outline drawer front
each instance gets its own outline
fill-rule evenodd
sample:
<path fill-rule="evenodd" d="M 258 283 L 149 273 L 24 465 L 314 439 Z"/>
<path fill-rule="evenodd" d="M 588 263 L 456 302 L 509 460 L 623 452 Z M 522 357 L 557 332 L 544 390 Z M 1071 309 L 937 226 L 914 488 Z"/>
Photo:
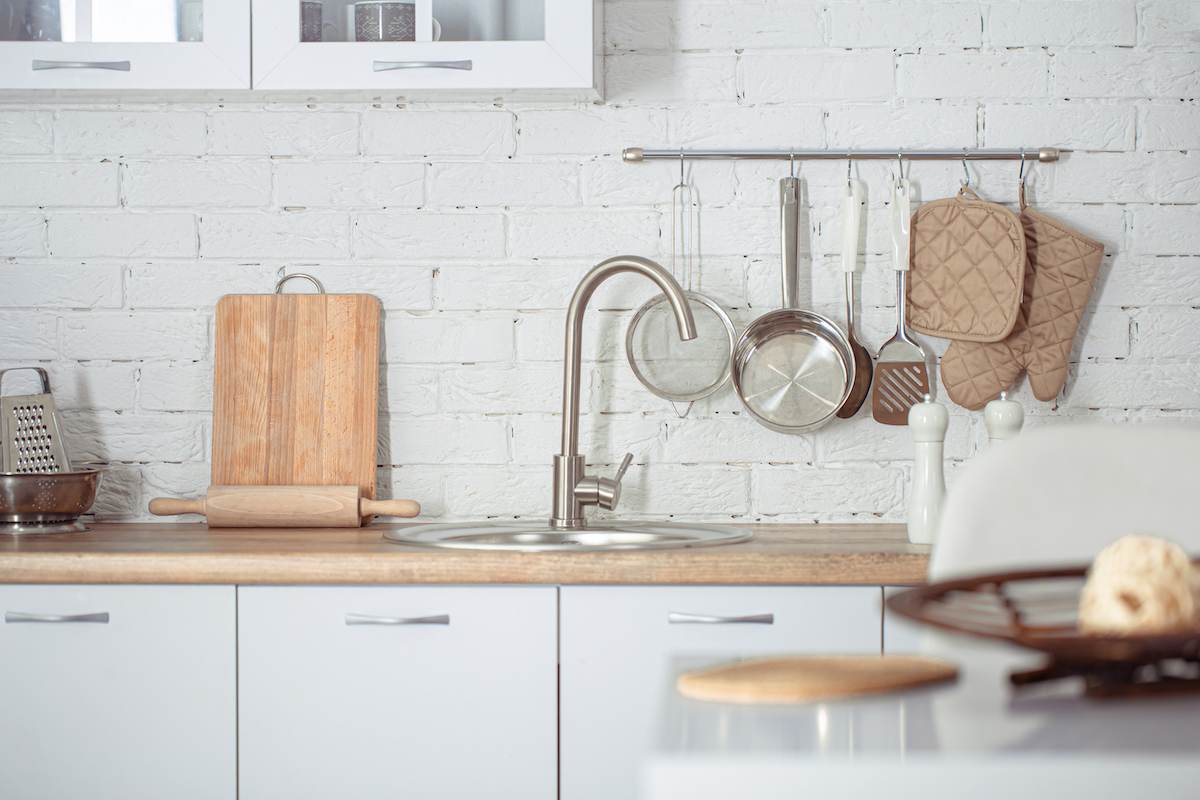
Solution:
<path fill-rule="evenodd" d="M 881 590 L 877 587 L 570 587 L 561 588 L 561 799 L 578 800 L 636 796 L 640 765 L 657 746 L 665 722 L 661 717 L 679 672 L 748 657 L 804 653 L 879 653 L 881 649 Z"/>
<path fill-rule="evenodd" d="M 557 590 L 553 587 L 283 587 L 239 587 L 239 743 L 241 800 L 262 800 L 339 797 L 370 798 L 526 798 L 552 800 L 556 792 Z"/>
<path fill-rule="evenodd" d="M 40 798 L 236 798 L 236 598 L 233 586 L 78 586 L 0 585 L 0 758 L 0 796 L 13 799 Z"/>

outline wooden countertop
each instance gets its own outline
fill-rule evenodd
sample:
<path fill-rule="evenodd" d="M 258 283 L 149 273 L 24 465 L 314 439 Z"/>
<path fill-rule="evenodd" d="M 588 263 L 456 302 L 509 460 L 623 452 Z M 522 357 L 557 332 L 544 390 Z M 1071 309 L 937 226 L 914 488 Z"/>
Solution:
<path fill-rule="evenodd" d="M 631 552 L 507 552 L 436 549 L 397 544 L 382 539 L 382 530 L 403 525 L 377 525 L 354 529 L 209 529 L 203 524 L 93 523 L 89 532 L 49 535 L 0 536 L 0 583 L 158 583 L 227 584 L 326 583 L 685 584 L 828 584 L 911 585 L 925 582 L 929 546 L 909 544 L 903 524 L 747 524 L 757 538 L 745 543 L 689 549 Z"/>

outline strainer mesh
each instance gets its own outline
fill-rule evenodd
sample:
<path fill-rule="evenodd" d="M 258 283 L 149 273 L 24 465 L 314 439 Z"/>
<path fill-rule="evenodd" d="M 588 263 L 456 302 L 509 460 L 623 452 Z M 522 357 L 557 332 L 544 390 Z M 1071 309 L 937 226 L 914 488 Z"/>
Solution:
<path fill-rule="evenodd" d="M 727 380 L 731 351 L 726 323 L 715 310 L 691 297 L 689 302 L 695 321 L 697 338 L 681 342 L 673 312 L 665 297 L 661 295 L 650 302 L 631 330 L 629 343 L 631 362 L 640 381 L 654 394 L 669 400 L 684 401 L 700 398 L 715 391 Z"/>

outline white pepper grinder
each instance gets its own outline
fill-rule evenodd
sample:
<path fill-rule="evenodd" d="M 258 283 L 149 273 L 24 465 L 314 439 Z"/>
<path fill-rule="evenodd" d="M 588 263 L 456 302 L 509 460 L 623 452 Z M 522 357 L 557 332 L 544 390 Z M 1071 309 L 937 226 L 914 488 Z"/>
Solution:
<path fill-rule="evenodd" d="M 1022 428 L 1024 419 L 1024 410 L 1019 402 L 1007 400 L 1007 392 L 1001 392 L 999 399 L 988 402 L 984 410 L 984 422 L 989 438 L 989 447 L 1000 441 L 1012 438 L 1018 434 Z"/>
<path fill-rule="evenodd" d="M 915 404 L 909 410 L 908 423 L 914 442 L 915 454 L 912 486 L 908 511 L 907 529 L 910 542 L 920 544 L 930 544 L 934 542 L 946 494 L 943 465 L 944 442 L 948 426 L 948 412 L 943 404 L 932 402 L 931 395 L 925 394 L 923 402 Z"/>

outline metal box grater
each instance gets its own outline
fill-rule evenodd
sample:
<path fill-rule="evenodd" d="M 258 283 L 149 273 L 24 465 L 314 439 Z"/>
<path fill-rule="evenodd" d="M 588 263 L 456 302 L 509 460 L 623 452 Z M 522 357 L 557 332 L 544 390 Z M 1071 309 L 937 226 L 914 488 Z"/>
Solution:
<path fill-rule="evenodd" d="M 62 444 L 57 412 L 46 370 L 36 367 L 19 367 L 0 371 L 0 389 L 5 373 L 23 369 L 32 369 L 39 372 L 44 394 L 0 397 L 0 472 L 11 474 L 18 473 L 62 473 L 72 471 Z"/>

